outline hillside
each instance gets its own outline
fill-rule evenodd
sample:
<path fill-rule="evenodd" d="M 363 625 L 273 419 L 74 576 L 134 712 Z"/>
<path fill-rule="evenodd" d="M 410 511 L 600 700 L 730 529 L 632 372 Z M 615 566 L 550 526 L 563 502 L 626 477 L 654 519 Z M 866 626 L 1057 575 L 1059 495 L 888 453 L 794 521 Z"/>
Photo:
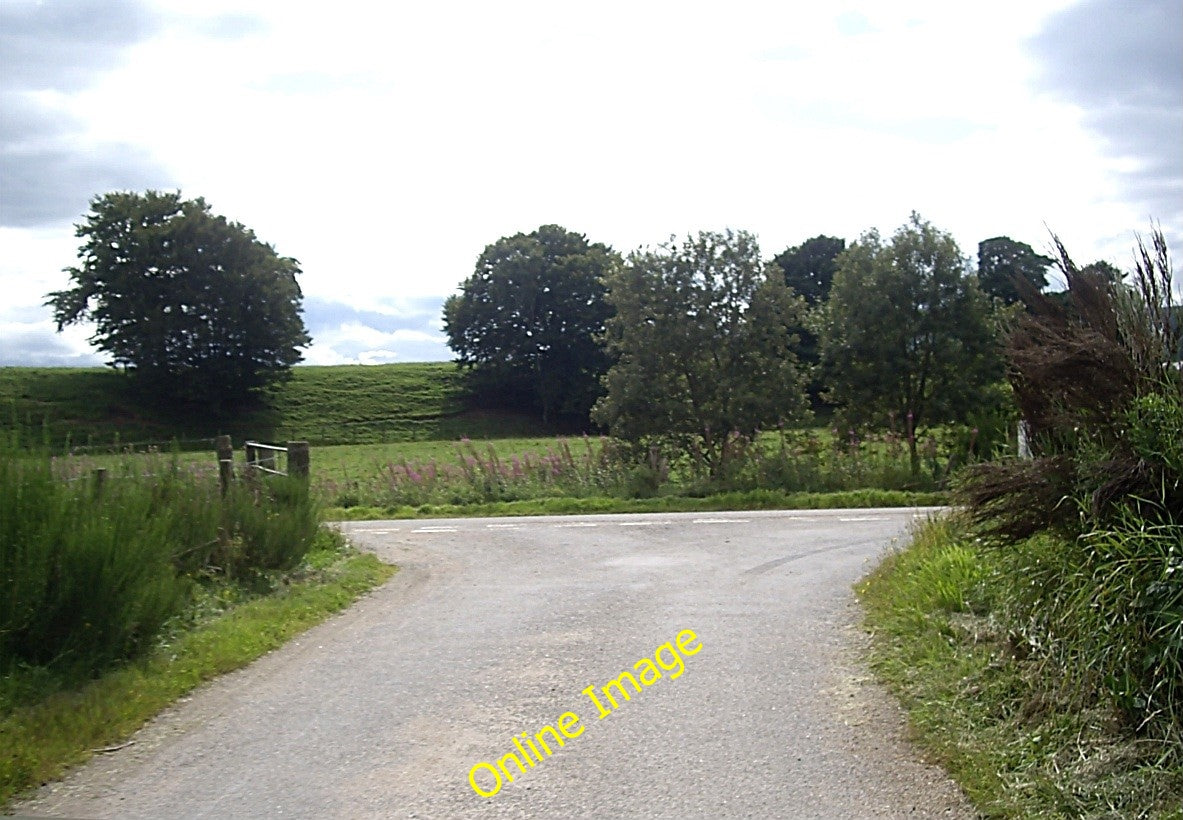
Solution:
<path fill-rule="evenodd" d="M 401 363 L 382 365 L 307 366 L 294 368 L 292 379 L 278 390 L 270 405 L 224 420 L 145 407 L 129 390 L 125 375 L 106 369 L 0 367 L 0 429 L 10 434 L 15 428 L 23 441 L 43 441 L 58 449 L 68 443 L 74 447 L 178 440 L 184 446 L 200 447 L 198 440 L 229 432 L 237 442 L 248 437 L 269 440 L 307 439 L 315 444 L 389 442 L 419 440 L 539 435 L 547 432 L 536 419 L 524 413 L 468 407 L 459 374 L 452 363 Z"/>

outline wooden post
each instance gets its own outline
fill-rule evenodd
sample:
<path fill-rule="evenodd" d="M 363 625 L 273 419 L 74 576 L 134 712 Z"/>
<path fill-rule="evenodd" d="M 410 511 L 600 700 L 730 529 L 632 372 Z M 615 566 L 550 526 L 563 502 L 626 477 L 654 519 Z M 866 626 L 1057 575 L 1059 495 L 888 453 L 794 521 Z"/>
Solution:
<path fill-rule="evenodd" d="M 103 491 L 105 481 L 107 472 L 107 468 L 95 468 L 93 472 L 93 490 L 95 499 L 101 498 Z"/>
<path fill-rule="evenodd" d="M 1024 420 L 1018 421 L 1017 440 L 1017 454 L 1020 459 L 1029 460 L 1033 458 L 1032 451 L 1030 445 L 1030 429 L 1028 423 Z"/>
<path fill-rule="evenodd" d="M 222 496 L 227 493 L 232 479 L 233 449 L 230 435 L 218 435 L 215 440 L 216 455 L 219 467 L 219 474 Z"/>
<path fill-rule="evenodd" d="M 289 441 L 286 446 L 288 450 L 287 457 L 289 475 L 298 477 L 306 481 L 309 477 L 310 455 L 309 443 L 305 441 Z"/>
<path fill-rule="evenodd" d="M 260 473 L 258 469 L 258 449 L 252 444 L 248 442 L 245 446 L 246 460 L 246 465 L 243 472 L 243 479 L 244 483 L 250 492 L 254 495 L 257 501 L 260 487 Z"/>

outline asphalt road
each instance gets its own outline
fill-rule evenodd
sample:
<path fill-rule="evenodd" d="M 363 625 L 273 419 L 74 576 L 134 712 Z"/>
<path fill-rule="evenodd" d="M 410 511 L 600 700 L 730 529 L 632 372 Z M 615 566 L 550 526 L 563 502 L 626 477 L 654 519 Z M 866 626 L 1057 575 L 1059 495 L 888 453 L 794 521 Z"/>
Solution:
<path fill-rule="evenodd" d="M 353 542 L 404 568 L 394 580 L 351 609 L 249 667 L 205 687 L 145 728 L 127 748 L 103 756 L 14 809 L 28 815 L 78 817 L 652 817 L 972 817 L 960 793 L 939 769 L 922 763 L 905 741 L 901 713 L 860 662 L 865 641 L 851 587 L 924 510 L 859 510 L 372 522 L 343 525 Z"/>

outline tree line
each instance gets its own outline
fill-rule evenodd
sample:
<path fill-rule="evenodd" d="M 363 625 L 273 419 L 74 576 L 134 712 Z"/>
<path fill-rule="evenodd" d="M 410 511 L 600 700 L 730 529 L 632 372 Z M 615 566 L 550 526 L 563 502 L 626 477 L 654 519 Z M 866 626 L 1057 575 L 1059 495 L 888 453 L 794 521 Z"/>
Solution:
<path fill-rule="evenodd" d="M 892 426 L 909 438 L 914 464 L 916 432 L 937 424 L 966 422 L 1001 401 L 1002 369 L 996 331 L 1026 295 L 1044 292 L 1051 260 L 1005 236 L 980 242 L 975 266 L 949 235 L 915 214 L 888 238 L 871 229 L 853 241 L 818 235 L 765 260 L 755 236 L 744 231 L 703 232 L 625 254 L 555 224 L 500 239 L 483 249 L 471 274 L 444 304 L 444 330 L 477 404 L 532 408 L 544 421 L 603 430 L 642 449 L 658 446 L 696 453 L 712 469 L 724 459 L 730 436 L 753 437 L 759 429 L 807 423 L 819 410 L 851 429 Z M 78 230 L 80 264 L 67 269 L 72 287 L 47 295 L 59 329 L 86 320 L 94 324 L 93 344 L 131 374 L 146 400 L 202 412 L 230 411 L 257 400 L 288 375 L 311 340 L 303 323 L 298 260 L 281 256 L 248 228 L 214 213 L 203 199 L 150 191 L 97 196 Z M 1113 283 L 1122 275 L 1108 263 L 1095 263 L 1084 270 Z"/>
<path fill-rule="evenodd" d="M 761 429 L 806 423 L 820 410 L 853 429 L 894 427 L 908 438 L 917 465 L 916 433 L 946 423 L 971 423 L 987 409 L 1006 403 L 998 329 L 1022 309 L 1023 296 L 1045 292 L 1052 260 L 1004 235 L 979 242 L 976 266 L 949 235 L 915 213 L 888 238 L 871 229 L 852 242 L 821 234 L 765 260 L 754 235 L 744 231 L 703 232 L 624 255 L 555 224 L 500 239 L 483 250 L 474 272 L 444 304 L 444 331 L 479 401 L 534 409 L 545 421 L 560 418 L 593 425 L 639 447 L 659 445 L 694 452 L 713 467 L 723 460 L 730 436 L 752 437 Z M 1115 282 L 1121 274 L 1105 262 L 1088 267 Z"/>

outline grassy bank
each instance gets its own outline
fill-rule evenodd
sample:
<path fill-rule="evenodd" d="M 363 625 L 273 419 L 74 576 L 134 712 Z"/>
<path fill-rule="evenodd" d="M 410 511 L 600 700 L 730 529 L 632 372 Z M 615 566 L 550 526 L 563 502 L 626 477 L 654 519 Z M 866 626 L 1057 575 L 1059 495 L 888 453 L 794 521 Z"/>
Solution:
<path fill-rule="evenodd" d="M 1017 640 L 1007 624 L 1006 605 L 1016 586 L 998 552 L 983 546 L 954 521 L 946 520 L 921 528 L 909 549 L 891 556 L 857 589 L 868 611 L 866 624 L 874 636 L 873 667 L 904 702 L 919 743 L 956 778 L 979 809 L 988 817 L 1183 817 L 1183 749 L 1169 738 L 1132 729 L 1117 703 L 1092 691 L 1091 682 L 1040 660 L 1038 649 Z"/>
<path fill-rule="evenodd" d="M 180 441 L 186 448 L 203 449 L 203 440 L 221 433 L 232 435 L 237 443 L 247 438 L 278 441 L 300 439 L 322 443 L 374 443 L 439 439 L 511 437 L 551 433 L 526 414 L 467 407 L 456 367 L 449 363 L 402 363 L 368 366 L 296 367 L 289 381 L 277 389 L 269 405 L 222 418 L 179 412 L 176 407 L 156 408 L 133 393 L 126 375 L 104 368 L 0 368 L 0 434 L 18 432 L 21 440 L 43 442 L 59 449 L 69 441 L 74 447 L 104 447 L 115 443 Z"/>
<path fill-rule="evenodd" d="M 243 603 L 176 636 L 139 661 L 106 674 L 82 686 L 60 686 L 37 669 L 14 670 L 0 680 L 0 810 L 15 794 L 61 775 L 67 767 L 82 762 L 97 750 L 121 743 L 151 717 L 202 682 L 245 665 L 321 621 L 387 579 L 394 570 L 370 555 L 361 555 L 335 547 L 310 554 L 300 568 L 285 575 L 274 594 Z"/>

